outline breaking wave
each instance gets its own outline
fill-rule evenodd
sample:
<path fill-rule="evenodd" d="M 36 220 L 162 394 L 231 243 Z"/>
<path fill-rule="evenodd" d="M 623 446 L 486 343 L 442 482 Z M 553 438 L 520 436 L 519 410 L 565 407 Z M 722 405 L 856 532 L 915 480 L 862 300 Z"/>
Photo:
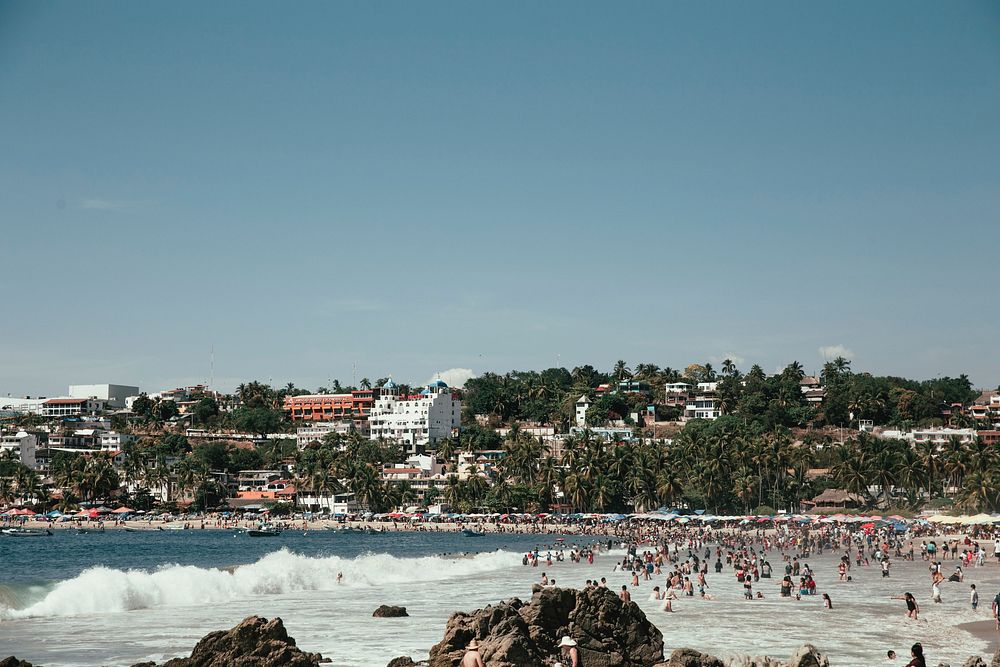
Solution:
<path fill-rule="evenodd" d="M 344 589 L 419 581 L 438 581 L 504 569 L 520 564 L 520 555 L 507 552 L 493 552 L 464 558 L 430 557 L 402 558 L 386 554 L 372 554 L 352 558 L 304 556 L 282 549 L 265 556 L 253 563 L 224 569 L 176 565 L 166 565 L 154 570 L 124 570 L 105 567 L 89 568 L 73 578 L 53 584 L 40 596 L 25 606 L 9 606 L 0 601 L 0 619 L 39 617 L 62 617 L 153 608 L 217 603 L 260 596 L 309 591 Z M 337 584 L 337 574 L 343 572 L 344 584 Z"/>

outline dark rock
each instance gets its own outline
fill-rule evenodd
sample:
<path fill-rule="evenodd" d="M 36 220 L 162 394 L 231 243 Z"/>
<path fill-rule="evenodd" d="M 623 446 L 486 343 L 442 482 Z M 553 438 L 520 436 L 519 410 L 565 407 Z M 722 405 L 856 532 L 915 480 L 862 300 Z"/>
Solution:
<path fill-rule="evenodd" d="M 515 667 L 550 664 L 559 658 L 558 642 L 563 635 L 570 635 L 577 643 L 583 664 L 595 667 L 649 667 L 663 660 L 663 643 L 661 634 L 634 602 L 624 603 L 607 589 L 578 590 L 554 588 L 536 588 L 530 603 L 526 604 L 516 599 L 470 613 L 456 613 L 449 619 L 443 640 L 431 649 L 429 667 L 454 667 L 459 664 L 469 642 L 477 638 L 483 660 L 492 667 Z"/>
<path fill-rule="evenodd" d="M 385 605 L 381 605 L 374 611 L 372 616 L 378 618 L 405 617 L 409 616 L 405 607 Z"/>
<path fill-rule="evenodd" d="M 788 661 L 788 667 L 829 667 L 829 660 L 814 646 L 810 644 L 805 644 L 792 654 Z"/>
<path fill-rule="evenodd" d="M 723 667 L 724 663 L 719 659 L 713 656 L 688 648 L 681 648 L 673 651 L 669 659 L 666 663 L 666 667 Z"/>
<path fill-rule="evenodd" d="M 979 656 L 971 656 L 963 663 L 962 667 L 987 667 L 987 663 Z"/>
<path fill-rule="evenodd" d="M 418 663 L 414 662 L 410 657 L 406 656 L 403 656 L 392 659 L 388 664 L 387 667 L 418 667 Z"/>
<path fill-rule="evenodd" d="M 189 657 L 169 660 L 162 667 L 315 667 L 327 661 L 320 654 L 306 653 L 296 647 L 294 638 L 289 637 L 280 618 L 269 620 L 252 615 L 230 630 L 212 632 L 199 641 Z M 150 667 L 154 663 L 142 663 L 142 667 Z"/>
<path fill-rule="evenodd" d="M 10 656 L 6 658 L 0 659 L 0 667 L 32 667 L 31 663 L 24 661 L 20 660 L 13 656 Z"/>

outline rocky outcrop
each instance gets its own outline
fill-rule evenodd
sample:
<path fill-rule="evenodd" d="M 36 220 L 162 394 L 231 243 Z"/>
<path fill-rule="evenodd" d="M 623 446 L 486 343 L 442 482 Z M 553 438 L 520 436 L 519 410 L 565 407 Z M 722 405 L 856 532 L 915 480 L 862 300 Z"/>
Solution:
<path fill-rule="evenodd" d="M 256 616 L 250 616 L 230 630 L 212 632 L 199 641 L 189 657 L 169 660 L 162 667 L 315 667 L 327 661 L 320 655 L 301 651 L 286 631 L 280 618 L 269 620 Z M 152 663 L 142 663 L 146 667 Z"/>
<path fill-rule="evenodd" d="M 669 660 L 665 663 L 664 667 L 724 667 L 724 663 L 717 657 L 702 653 L 693 649 L 685 648 L 681 648 L 672 652 Z"/>
<path fill-rule="evenodd" d="M 10 656 L 6 658 L 0 659 L 0 667 L 32 667 L 32 664 L 28 662 L 20 660 L 13 656 Z"/>
<path fill-rule="evenodd" d="M 781 660 L 765 656 L 761 657 L 742 655 L 733 656 L 725 660 L 687 648 L 677 649 L 671 655 L 669 660 L 660 667 L 829 667 L 829 660 L 812 645 L 806 644 L 796 650 L 788 660 Z"/>
<path fill-rule="evenodd" d="M 405 607 L 398 606 L 381 605 L 373 612 L 372 616 L 376 618 L 409 617 Z"/>
<path fill-rule="evenodd" d="M 392 660 L 388 663 L 387 667 L 427 667 L 427 662 L 414 662 L 411 657 L 403 656 L 402 657 L 398 657 Z"/>
<path fill-rule="evenodd" d="M 558 645 L 561 637 L 568 635 L 576 641 L 583 664 L 595 667 L 649 667 L 663 661 L 663 642 L 661 632 L 653 626 L 635 603 L 622 601 L 607 589 L 578 590 L 554 588 L 536 588 L 531 601 L 526 604 L 516 599 L 470 613 L 456 613 L 448 620 L 444 639 L 430 650 L 429 667 L 457 667 L 470 641 L 478 639 L 483 660 L 491 667 L 521 667 L 525 665 L 550 665 L 559 659 Z"/>

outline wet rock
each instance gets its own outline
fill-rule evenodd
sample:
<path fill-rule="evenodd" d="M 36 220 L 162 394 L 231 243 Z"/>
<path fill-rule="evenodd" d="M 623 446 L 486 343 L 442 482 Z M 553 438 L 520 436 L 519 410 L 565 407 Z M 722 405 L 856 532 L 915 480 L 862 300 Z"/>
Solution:
<path fill-rule="evenodd" d="M 295 640 L 288 635 L 280 618 L 269 620 L 252 615 L 230 630 L 212 632 L 199 641 L 189 657 L 169 660 L 162 667 L 315 667 L 328 661 L 318 654 L 304 652 L 296 647 Z"/>
<path fill-rule="evenodd" d="M 640 608 L 633 602 L 624 603 L 607 589 L 578 590 L 555 588 L 535 588 L 531 601 L 526 604 L 516 599 L 470 613 L 456 613 L 448 621 L 444 639 L 431 649 L 429 667 L 454 667 L 458 665 L 470 640 L 478 639 L 483 660 L 492 667 L 516 667 L 553 664 L 559 657 L 558 645 L 562 636 L 568 635 L 576 641 L 583 664 L 595 667 L 650 667 L 663 661 L 663 636 L 648 620 Z"/>
<path fill-rule="evenodd" d="M 971 656 L 963 663 L 962 667 L 987 667 L 987 663 L 979 656 Z"/>
<path fill-rule="evenodd" d="M 829 667 L 829 660 L 814 646 L 810 644 L 805 644 L 792 654 L 788 661 L 788 667 Z"/>
<path fill-rule="evenodd" d="M 702 653 L 696 650 L 688 648 L 681 648 L 673 651 L 670 656 L 669 660 L 665 663 L 666 667 L 724 667 L 724 663 L 717 657 Z"/>
<path fill-rule="evenodd" d="M 32 667 L 32 664 L 26 661 L 20 660 L 13 656 L 9 656 L 0 660 L 0 667 Z"/>
<path fill-rule="evenodd" d="M 372 616 L 377 618 L 409 617 L 405 607 L 398 606 L 381 605 L 374 611 Z"/>
<path fill-rule="evenodd" d="M 417 663 L 414 662 L 410 657 L 406 656 L 403 656 L 392 659 L 388 664 L 387 667 L 417 667 Z"/>

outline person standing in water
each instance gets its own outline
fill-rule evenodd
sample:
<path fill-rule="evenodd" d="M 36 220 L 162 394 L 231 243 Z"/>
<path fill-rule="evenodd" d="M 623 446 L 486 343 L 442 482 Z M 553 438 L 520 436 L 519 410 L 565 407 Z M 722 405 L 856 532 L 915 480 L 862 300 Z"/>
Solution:
<path fill-rule="evenodd" d="M 923 652 L 922 645 L 919 643 L 915 643 L 911 648 L 911 660 L 906 667 L 926 667 L 926 661 Z"/>
<path fill-rule="evenodd" d="M 919 607 L 914 597 L 911 593 L 907 592 L 903 596 L 890 598 L 895 599 L 904 600 L 907 607 L 907 617 L 918 621 Z M 998 598 L 1000 598 L 1000 594 L 998 594 Z"/>

